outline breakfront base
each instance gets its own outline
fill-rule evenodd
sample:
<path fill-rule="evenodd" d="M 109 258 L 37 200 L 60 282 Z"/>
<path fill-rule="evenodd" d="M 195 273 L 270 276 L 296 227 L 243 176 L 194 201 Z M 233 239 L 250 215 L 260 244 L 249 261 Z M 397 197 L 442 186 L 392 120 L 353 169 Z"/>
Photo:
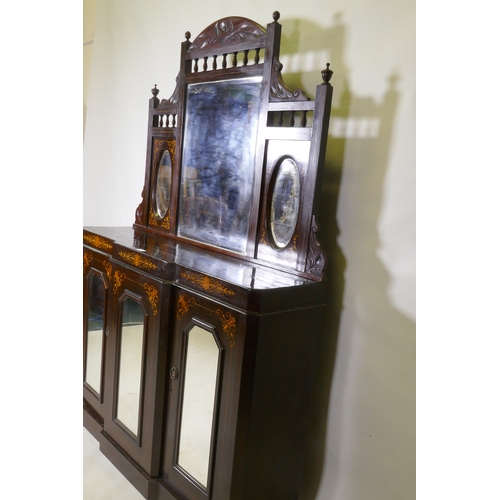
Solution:
<path fill-rule="evenodd" d="M 103 420 L 99 418 L 99 417 L 84 401 L 83 410 L 83 423 L 84 427 L 88 430 L 97 441 L 100 441 L 101 437 L 101 433 L 103 428 Z"/>
<path fill-rule="evenodd" d="M 103 432 L 103 426 L 94 417 L 99 417 L 84 404 L 83 417 L 83 425 L 99 443 L 99 450 L 136 489 L 136 490 L 148 500 L 177 500 L 179 495 L 160 479 L 150 477 L 135 463 L 128 457 L 112 439 Z"/>

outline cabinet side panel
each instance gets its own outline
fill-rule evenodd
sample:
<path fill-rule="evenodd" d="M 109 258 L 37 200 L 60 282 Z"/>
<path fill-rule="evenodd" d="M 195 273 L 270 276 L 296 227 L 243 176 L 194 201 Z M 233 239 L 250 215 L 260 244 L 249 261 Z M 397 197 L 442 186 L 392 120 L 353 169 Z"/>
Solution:
<path fill-rule="evenodd" d="M 303 467 L 303 461 L 312 388 L 314 380 L 314 369 L 317 353 L 322 309 L 322 305 L 262 317 L 257 350 L 254 386 L 252 397 L 250 423 L 244 469 L 244 478 L 241 490 L 241 498 L 245 500 L 286 498 L 291 499 L 298 498 Z"/>

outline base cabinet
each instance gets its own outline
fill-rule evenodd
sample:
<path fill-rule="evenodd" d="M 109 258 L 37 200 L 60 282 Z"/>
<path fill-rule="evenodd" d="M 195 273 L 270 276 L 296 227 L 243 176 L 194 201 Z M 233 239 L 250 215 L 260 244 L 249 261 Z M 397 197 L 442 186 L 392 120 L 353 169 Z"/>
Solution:
<path fill-rule="evenodd" d="M 84 274 L 83 285 L 84 310 L 83 319 L 83 330 L 84 334 L 83 341 L 83 391 L 85 415 L 92 415 L 92 418 L 86 419 L 87 428 L 96 437 L 100 432 L 100 428 L 103 424 L 106 398 L 105 389 L 105 360 L 107 348 L 107 334 L 109 334 L 110 285 L 112 278 L 110 256 L 93 249 L 85 248 L 83 256 L 83 270 Z"/>
<path fill-rule="evenodd" d="M 165 423 L 165 438 L 162 466 L 162 482 L 170 485 L 187 498 L 199 499 L 216 498 L 229 498 L 232 459 L 235 445 L 234 439 L 228 439 L 236 434 L 238 420 L 236 395 L 240 392 L 241 364 L 245 346 L 246 315 L 195 293 L 174 287 L 173 296 L 175 307 L 172 325 L 171 354 L 167 411 Z"/>
<path fill-rule="evenodd" d="M 307 428 L 307 420 L 322 307 L 323 285 L 306 280 L 286 281 L 284 276 L 250 266 L 240 271 L 238 279 L 216 278 L 194 262 L 207 262 L 207 253 L 191 248 L 168 249 L 165 257 L 157 254 L 137 236 L 137 231 L 100 228 L 86 231 L 88 241 L 106 240 L 112 246 L 108 253 L 94 251 L 91 244 L 84 245 L 85 306 L 84 342 L 90 346 L 90 326 L 96 310 L 106 310 L 101 328 L 102 351 L 100 397 L 89 386 L 90 347 L 86 349 L 84 389 L 84 423 L 99 440 L 101 450 L 147 499 L 240 500 L 298 498 Z M 231 267 L 232 262 L 226 259 L 218 264 Z M 86 255 L 93 255 L 92 266 L 88 266 Z M 122 237 L 112 240 L 116 230 Z M 175 253 L 179 262 L 169 261 Z"/>
<path fill-rule="evenodd" d="M 166 334 L 167 308 L 160 305 L 168 303 L 169 287 L 162 281 L 115 262 L 113 262 L 113 280 L 111 308 L 111 327 L 108 340 L 109 346 L 106 361 L 106 392 L 109 396 L 109 401 L 105 408 L 104 433 L 112 441 L 149 476 L 158 477 L 161 448 L 158 437 L 161 425 L 165 378 L 163 374 L 167 360 Z"/>

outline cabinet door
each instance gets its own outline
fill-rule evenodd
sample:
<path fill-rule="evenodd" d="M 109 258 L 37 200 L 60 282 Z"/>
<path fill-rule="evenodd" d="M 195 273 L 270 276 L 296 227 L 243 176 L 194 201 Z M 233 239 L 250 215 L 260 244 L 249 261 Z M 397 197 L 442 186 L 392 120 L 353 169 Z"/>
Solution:
<path fill-rule="evenodd" d="M 92 414 L 102 425 L 105 398 L 104 389 L 104 363 L 106 348 L 106 334 L 109 330 L 107 313 L 109 293 L 109 287 L 112 266 L 107 256 L 98 252 L 84 249 L 84 293 L 83 336 L 83 382 L 84 400 L 87 407 L 91 407 Z"/>
<path fill-rule="evenodd" d="M 168 406 L 163 466 L 163 480 L 188 498 L 199 500 L 230 498 L 229 493 L 231 482 L 237 415 L 237 405 L 244 338 L 245 316 L 220 304 L 186 291 L 176 290 L 172 304 L 173 319 L 171 356 L 170 360 Z"/>
<path fill-rule="evenodd" d="M 158 475 L 161 447 L 161 416 L 163 409 L 163 403 L 166 356 L 166 342 L 161 340 L 161 335 L 166 335 L 161 308 L 162 301 L 166 301 L 168 294 L 162 282 L 143 274 L 115 263 L 113 269 L 113 313 L 109 339 L 107 376 L 108 382 L 107 389 L 111 395 L 111 403 L 106 407 L 105 432 L 132 460 L 136 462 L 151 476 Z"/>

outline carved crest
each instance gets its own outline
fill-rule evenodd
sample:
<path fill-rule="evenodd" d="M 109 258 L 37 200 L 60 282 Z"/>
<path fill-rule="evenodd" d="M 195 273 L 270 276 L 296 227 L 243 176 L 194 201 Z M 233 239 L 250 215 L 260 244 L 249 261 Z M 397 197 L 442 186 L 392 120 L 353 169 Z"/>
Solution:
<path fill-rule="evenodd" d="M 188 53 L 193 51 L 207 48 L 212 49 L 218 48 L 227 45 L 242 42 L 265 39 L 265 31 L 263 27 L 245 18 L 235 18 L 229 17 L 220 20 L 207 27 L 201 34 L 197 36 L 188 49 Z"/>

